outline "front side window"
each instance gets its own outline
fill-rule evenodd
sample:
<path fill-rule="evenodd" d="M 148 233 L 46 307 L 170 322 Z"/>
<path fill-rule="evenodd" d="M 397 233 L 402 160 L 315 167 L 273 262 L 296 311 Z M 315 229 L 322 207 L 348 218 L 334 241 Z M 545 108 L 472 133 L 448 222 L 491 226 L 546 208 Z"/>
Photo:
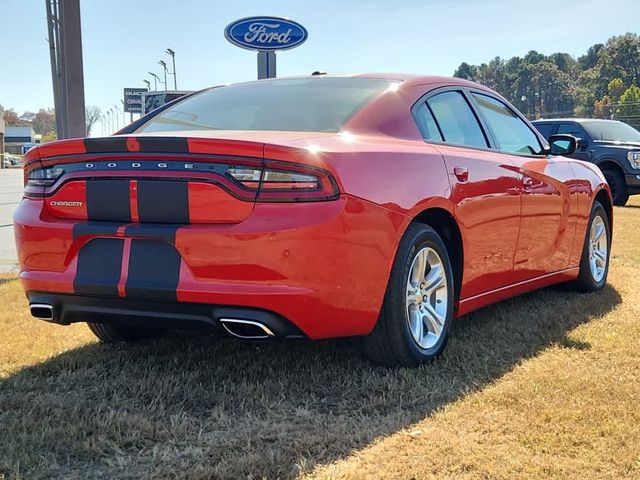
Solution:
<path fill-rule="evenodd" d="M 137 132 L 157 132 L 187 130 L 248 130 L 336 132 L 356 113 L 369 102 L 386 91 L 393 82 L 385 79 L 336 77 L 318 77 L 314 78 L 264 80 L 213 88 L 194 95 L 166 109 L 138 128 Z"/>
<path fill-rule="evenodd" d="M 538 155 L 542 154 L 542 147 L 537 137 L 524 121 L 502 102 L 498 100 L 483 94 L 472 93 L 475 100 L 481 113 L 493 134 L 499 150 L 504 152 L 522 155 Z"/>
<path fill-rule="evenodd" d="M 488 148 L 488 143 L 474 114 L 461 92 L 455 91 L 450 91 L 435 95 L 427 100 L 428 106 L 433 114 L 443 138 L 443 142 L 459 145 L 474 147 Z"/>

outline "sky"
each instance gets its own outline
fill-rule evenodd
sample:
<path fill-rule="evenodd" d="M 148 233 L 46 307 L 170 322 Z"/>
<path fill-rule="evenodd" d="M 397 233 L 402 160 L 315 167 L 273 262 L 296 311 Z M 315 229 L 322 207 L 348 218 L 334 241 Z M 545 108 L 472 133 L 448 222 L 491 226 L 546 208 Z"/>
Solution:
<path fill-rule="evenodd" d="M 332 73 L 393 72 L 451 75 L 461 62 L 483 63 L 497 56 L 507 58 L 534 50 L 547 54 L 559 51 L 579 56 L 592 44 L 605 42 L 610 36 L 639 31 L 640 0 L 484 0 L 405 0 L 401 2 L 389 0 L 252 0 L 230 1 L 208 0 L 81 0 L 85 96 L 86 104 L 108 109 L 122 100 L 124 87 L 144 87 L 143 79 L 154 81 L 147 72 L 151 71 L 162 77 L 162 67 L 156 62 L 170 59 L 164 52 L 167 46 L 175 51 L 178 88 L 188 90 L 256 78 L 256 53 L 231 45 L 224 37 L 224 27 L 235 19 L 254 15 L 284 16 L 303 24 L 309 32 L 308 40 L 298 48 L 278 53 L 278 76 L 306 74 L 319 70 Z M 47 37 L 45 0 L 0 0 L 0 104 L 19 113 L 53 107 L 53 99 Z"/>

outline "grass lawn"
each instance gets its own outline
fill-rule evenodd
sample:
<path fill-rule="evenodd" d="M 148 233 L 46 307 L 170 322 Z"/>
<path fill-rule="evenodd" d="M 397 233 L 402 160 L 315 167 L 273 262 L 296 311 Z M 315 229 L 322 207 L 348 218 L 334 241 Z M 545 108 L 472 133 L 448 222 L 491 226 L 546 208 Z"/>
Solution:
<path fill-rule="evenodd" d="M 84 325 L 59 327 L 31 319 L 18 282 L 10 276 L 0 280 L 0 478 L 296 478 L 548 478 L 611 479 L 640 478 L 640 246 L 640 199 L 633 199 L 629 207 L 615 210 L 615 232 L 609 284 L 603 291 L 586 295 L 555 288 L 522 296 L 471 314 L 456 322 L 450 343 L 441 360 L 414 370 L 374 368 L 360 358 L 358 341 L 246 343 L 209 335 L 178 333 L 152 342 L 112 346 L 99 345 Z"/>

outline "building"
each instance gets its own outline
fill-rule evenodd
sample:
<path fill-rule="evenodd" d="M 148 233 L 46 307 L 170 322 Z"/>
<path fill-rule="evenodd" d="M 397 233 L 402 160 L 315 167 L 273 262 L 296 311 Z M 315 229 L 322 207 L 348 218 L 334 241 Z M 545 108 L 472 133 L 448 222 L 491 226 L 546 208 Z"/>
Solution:
<path fill-rule="evenodd" d="M 6 153 L 17 155 L 22 155 L 30 148 L 35 145 L 40 143 L 41 135 L 37 135 L 30 126 L 25 127 L 6 127 L 4 138 L 4 146 Z"/>

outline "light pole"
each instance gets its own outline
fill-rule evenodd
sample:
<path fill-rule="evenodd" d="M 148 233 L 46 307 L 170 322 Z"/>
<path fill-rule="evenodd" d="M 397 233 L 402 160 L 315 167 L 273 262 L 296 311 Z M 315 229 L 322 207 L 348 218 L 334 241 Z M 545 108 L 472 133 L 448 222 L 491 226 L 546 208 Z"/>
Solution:
<path fill-rule="evenodd" d="M 148 72 L 154 79 L 154 90 L 157 91 L 157 82 L 159 81 L 159 77 L 154 73 L 150 72 Z"/>
<path fill-rule="evenodd" d="M 107 119 L 107 126 L 108 134 L 110 135 L 112 130 L 111 127 L 111 111 L 109 110 L 106 111 Z"/>
<path fill-rule="evenodd" d="M 123 124 L 123 129 L 126 124 L 125 115 L 125 104 L 124 100 L 121 99 L 122 106 Z M 130 112 L 130 123 L 134 122 L 133 121 L 133 114 L 134 113 Z"/>
<path fill-rule="evenodd" d="M 158 63 L 163 67 L 164 75 L 164 82 L 165 90 L 167 90 L 167 63 L 162 60 L 158 61 Z"/>
<path fill-rule="evenodd" d="M 173 70 L 172 74 L 174 78 L 174 90 L 178 91 L 177 90 L 176 67 L 175 62 L 175 53 L 172 49 L 168 48 L 167 48 L 165 52 L 166 53 L 172 57 L 172 62 Z"/>

